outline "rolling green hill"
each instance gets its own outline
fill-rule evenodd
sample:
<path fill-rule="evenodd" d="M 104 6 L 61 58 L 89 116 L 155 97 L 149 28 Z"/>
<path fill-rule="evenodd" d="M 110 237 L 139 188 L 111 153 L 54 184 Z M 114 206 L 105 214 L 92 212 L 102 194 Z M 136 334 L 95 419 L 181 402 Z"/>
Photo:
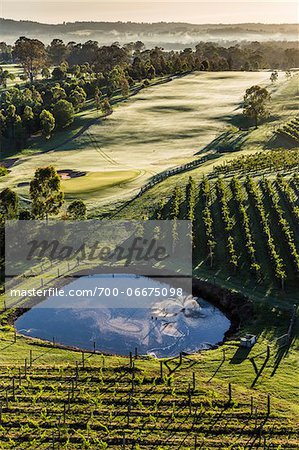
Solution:
<path fill-rule="evenodd" d="M 19 311 L 8 310 L 0 297 L 0 449 L 162 449 L 246 450 L 253 449 L 298 449 L 298 326 L 292 328 L 286 341 L 294 308 L 299 299 L 298 271 L 299 267 L 298 182 L 299 148 L 279 131 L 284 123 L 293 124 L 297 113 L 298 75 L 272 87 L 272 115 L 257 129 L 241 130 L 245 120 L 240 113 L 240 85 L 248 87 L 248 81 L 239 74 L 206 74 L 200 80 L 213 91 L 216 82 L 229 83 L 231 90 L 213 111 L 216 97 L 210 98 L 203 88 L 194 100 L 197 74 L 157 88 L 151 88 L 138 99 L 126 102 L 108 120 L 91 125 L 89 130 L 56 150 L 47 152 L 34 147 L 31 154 L 21 154 L 2 184 L 15 187 L 21 182 L 27 182 L 37 165 L 52 163 L 59 169 L 87 170 L 89 176 L 63 181 L 69 196 L 85 195 L 90 207 L 90 217 L 177 219 L 193 220 L 193 279 L 205 280 L 212 294 L 216 290 L 223 295 L 242 293 L 252 305 L 252 315 L 243 317 L 225 341 L 213 349 L 169 360 L 140 355 L 136 358 L 101 355 L 100 351 L 86 352 L 28 338 L 15 333 L 12 325 Z M 129 202 L 118 193 L 122 190 L 131 196 L 138 190 L 150 173 L 197 159 L 196 153 L 214 155 L 196 168 L 168 178 Z M 251 351 L 239 349 L 239 338 L 246 333 L 256 334 L 258 341 Z M 113 191 L 116 179 L 118 192 L 109 192 L 110 204 L 100 208 L 105 182 Z M 138 154 L 128 152 L 133 144 L 138 146 Z M 28 186 L 18 186 L 18 192 L 24 193 Z M 95 110 L 82 112 L 94 118 Z M 229 77 L 227 81 L 216 78 L 221 76 Z M 259 72 L 258 81 L 266 75 Z M 131 139 L 135 128 L 135 144 Z M 161 135 L 164 139 L 160 155 Z M 168 106 L 163 105 L 167 94 Z"/>
<path fill-rule="evenodd" d="M 1 181 L 0 188 L 9 186 L 24 197 L 28 196 L 28 183 L 32 177 L 36 168 L 50 164 L 55 166 L 57 170 L 80 170 L 89 173 L 88 179 L 93 179 L 93 189 L 85 188 L 91 183 L 83 176 L 76 179 L 76 194 L 73 188 L 74 180 L 65 181 L 63 185 L 67 200 L 80 197 L 80 189 L 88 206 L 93 212 L 97 208 L 132 197 L 152 176 L 164 170 L 183 164 L 201 156 L 214 153 L 216 149 L 225 146 L 236 153 L 227 152 L 223 154 L 219 150 L 217 161 L 222 161 L 234 156 L 238 151 L 255 152 L 273 144 L 269 142 L 273 137 L 273 123 L 277 126 L 294 114 L 295 97 L 291 100 L 297 89 L 298 75 L 294 75 L 291 81 L 287 81 L 281 72 L 277 85 L 271 87 L 273 120 L 265 123 L 257 130 L 251 128 L 245 132 L 239 132 L 238 127 L 245 124 L 241 108 L 242 97 L 246 89 L 253 84 L 259 84 L 265 86 L 269 85 L 269 72 L 197 72 L 158 86 L 150 86 L 129 99 L 116 105 L 114 114 L 102 120 L 91 101 L 77 116 L 73 126 L 58 133 L 49 141 L 36 136 L 28 144 L 28 148 L 17 154 L 12 155 L 12 164 L 9 175 Z M 226 137 L 229 133 L 231 141 Z"/>

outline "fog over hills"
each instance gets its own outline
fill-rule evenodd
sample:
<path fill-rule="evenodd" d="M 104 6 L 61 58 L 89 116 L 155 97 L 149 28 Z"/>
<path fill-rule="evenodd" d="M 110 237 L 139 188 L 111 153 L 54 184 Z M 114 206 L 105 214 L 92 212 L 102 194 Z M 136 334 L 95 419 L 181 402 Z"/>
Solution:
<path fill-rule="evenodd" d="M 117 22 L 78 22 L 58 24 L 46 24 L 30 21 L 19 21 L 7 19 L 0 19 L 0 40 L 12 44 L 22 35 L 32 38 L 38 38 L 48 43 L 54 38 L 60 38 L 67 42 L 71 41 L 82 42 L 90 40 L 96 40 L 101 44 L 110 44 L 117 41 L 121 44 L 132 41 L 142 40 L 148 48 L 157 45 L 162 46 L 166 49 L 179 49 L 189 46 L 194 46 L 200 41 L 213 41 L 229 45 L 233 42 L 248 41 L 266 41 L 270 40 L 283 41 L 297 41 L 299 29 L 299 24 L 264 24 L 260 23 L 236 24 L 202 24 L 198 25 L 186 23 L 167 22 L 151 23 Z"/>

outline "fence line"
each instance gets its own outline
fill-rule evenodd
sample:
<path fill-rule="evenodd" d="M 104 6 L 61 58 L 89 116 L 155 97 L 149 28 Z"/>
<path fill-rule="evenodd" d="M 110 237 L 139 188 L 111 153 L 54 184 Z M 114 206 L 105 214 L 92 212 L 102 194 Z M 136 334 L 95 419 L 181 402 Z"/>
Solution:
<path fill-rule="evenodd" d="M 197 159 L 185 164 L 165 171 L 153 176 L 148 183 L 141 187 L 139 192 L 136 197 L 140 196 L 145 192 L 157 184 L 172 176 L 189 171 L 199 166 L 208 160 L 215 158 L 214 154 L 206 156 L 199 159 Z"/>

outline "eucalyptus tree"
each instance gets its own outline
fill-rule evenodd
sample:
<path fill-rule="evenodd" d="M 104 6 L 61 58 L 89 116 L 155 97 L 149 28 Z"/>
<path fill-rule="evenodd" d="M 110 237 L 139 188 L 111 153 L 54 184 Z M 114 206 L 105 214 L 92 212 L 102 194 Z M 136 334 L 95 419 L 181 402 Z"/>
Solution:
<path fill-rule="evenodd" d="M 248 89 L 247 88 L 244 98 L 243 113 L 245 116 L 253 119 L 255 124 L 255 128 L 258 129 L 258 122 L 262 117 L 267 117 L 269 113 L 268 104 L 271 98 L 268 90 L 257 85 L 255 85 Z"/>
<path fill-rule="evenodd" d="M 30 187 L 29 192 L 32 203 L 31 207 L 33 217 L 37 219 L 44 219 L 48 220 L 49 215 L 57 215 L 64 201 L 64 195 L 61 189 L 61 183 L 59 175 L 53 166 L 39 168 L 36 171 L 34 177 L 30 183 Z"/>

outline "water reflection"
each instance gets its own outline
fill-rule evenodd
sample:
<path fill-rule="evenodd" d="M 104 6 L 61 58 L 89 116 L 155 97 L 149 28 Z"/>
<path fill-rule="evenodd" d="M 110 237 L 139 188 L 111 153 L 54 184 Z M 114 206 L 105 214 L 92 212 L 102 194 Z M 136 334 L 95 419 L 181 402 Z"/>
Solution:
<path fill-rule="evenodd" d="M 61 308 L 61 298 L 50 297 L 20 317 L 16 322 L 17 329 L 24 334 L 49 340 L 55 337 L 55 341 L 63 344 L 92 350 L 95 341 L 97 350 L 105 352 L 126 355 L 137 346 L 139 354 L 153 354 L 159 357 L 176 356 L 180 351 L 193 352 L 205 348 L 222 340 L 225 332 L 230 327 L 230 322 L 222 312 L 204 300 L 185 295 L 169 298 L 146 298 L 147 308 L 144 299 L 136 298 L 130 298 L 129 304 L 122 294 L 126 307 L 120 307 L 119 299 L 108 299 L 99 307 L 95 308 L 89 299 L 84 299 L 79 308 L 76 303 L 78 299 L 72 300 L 72 306 L 68 307 L 66 302 Z M 130 280 L 130 286 L 150 286 L 154 288 L 170 288 L 167 284 L 145 277 L 131 279 L 127 276 L 122 276 L 116 281 L 120 292 L 124 290 Z M 77 279 L 66 288 L 73 289 L 79 284 Z M 112 284 L 112 276 L 108 276 Z M 94 283 L 94 279 L 88 281 Z M 133 307 L 135 301 L 137 307 Z M 115 287 L 115 278 L 113 283 Z"/>

